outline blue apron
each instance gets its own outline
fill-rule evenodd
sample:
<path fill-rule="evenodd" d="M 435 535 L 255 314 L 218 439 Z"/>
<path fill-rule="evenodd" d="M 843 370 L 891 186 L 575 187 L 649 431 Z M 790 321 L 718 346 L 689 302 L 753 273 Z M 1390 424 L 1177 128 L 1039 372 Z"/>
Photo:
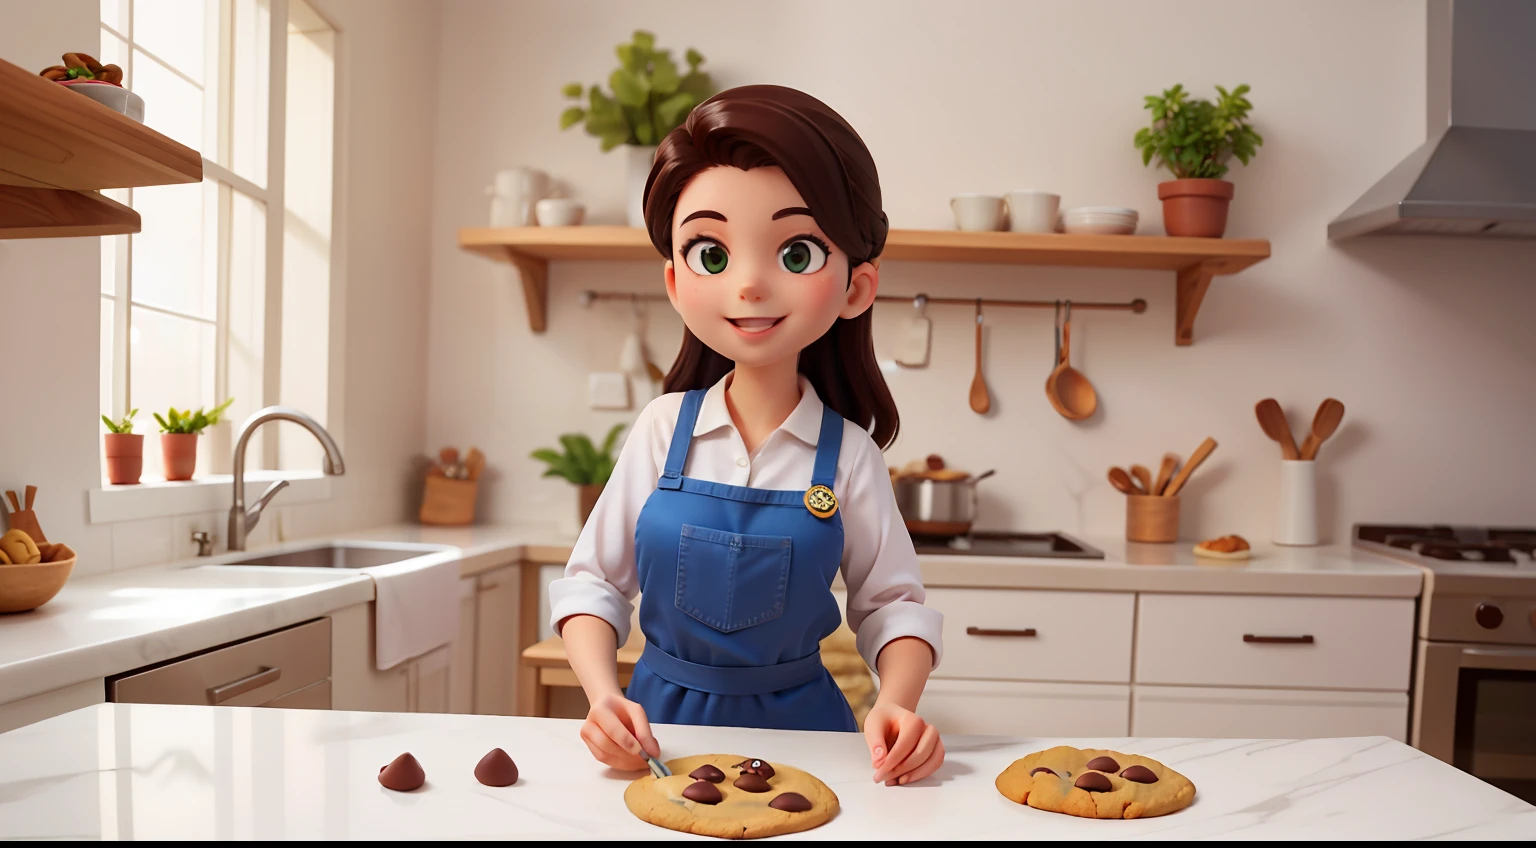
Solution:
<path fill-rule="evenodd" d="M 710 482 L 682 476 L 704 390 L 686 393 L 661 477 L 637 519 L 635 545 L 641 593 L 640 626 L 647 640 L 626 695 L 643 706 L 650 721 L 658 723 L 855 732 L 858 728 L 845 697 L 821 662 L 819 644 L 841 624 L 841 613 L 830 588 L 839 568 L 843 547 L 841 514 L 819 519 L 805 506 L 806 491 L 766 490 Z M 844 419 L 824 407 L 811 484 L 833 487 Z"/>

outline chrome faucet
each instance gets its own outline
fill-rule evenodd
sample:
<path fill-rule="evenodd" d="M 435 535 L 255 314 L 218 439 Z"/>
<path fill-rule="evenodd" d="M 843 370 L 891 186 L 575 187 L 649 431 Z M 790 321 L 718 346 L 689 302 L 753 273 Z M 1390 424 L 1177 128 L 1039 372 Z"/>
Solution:
<path fill-rule="evenodd" d="M 289 481 L 281 480 L 272 483 L 249 509 L 245 504 L 244 478 L 245 458 L 248 441 L 261 424 L 275 420 L 287 420 L 303 426 L 319 441 L 325 451 L 324 474 L 335 476 L 344 475 L 344 465 L 341 451 L 327 431 L 311 417 L 296 409 L 280 406 L 272 406 L 257 411 L 242 426 L 235 443 L 232 465 L 233 487 L 233 501 L 228 520 L 228 550 L 243 552 L 247 535 L 257 524 L 264 509 L 276 494 L 289 485 Z"/>

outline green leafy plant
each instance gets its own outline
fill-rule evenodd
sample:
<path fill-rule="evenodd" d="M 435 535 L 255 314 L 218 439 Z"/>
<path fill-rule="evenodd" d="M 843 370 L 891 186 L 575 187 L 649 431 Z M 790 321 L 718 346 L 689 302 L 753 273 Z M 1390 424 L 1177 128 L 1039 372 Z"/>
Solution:
<path fill-rule="evenodd" d="M 111 433 L 116 434 L 131 434 L 133 431 L 134 424 L 132 419 L 136 416 L 139 410 L 135 408 L 119 421 L 114 422 L 112 419 L 105 415 L 100 416 Z"/>
<path fill-rule="evenodd" d="M 1141 151 L 1144 165 L 1150 164 L 1154 157 L 1178 179 L 1199 178 L 1219 179 L 1228 172 L 1227 162 L 1233 156 L 1246 166 L 1263 142 L 1262 136 L 1249 124 L 1248 114 L 1252 107 L 1246 96 L 1251 88 L 1245 83 L 1229 91 L 1216 85 L 1219 96 L 1216 104 L 1204 99 L 1191 99 L 1181 84 L 1164 91 L 1161 96 L 1146 96 L 1145 108 L 1152 113 L 1152 124 L 1136 132 L 1134 144 Z"/>
<path fill-rule="evenodd" d="M 544 477 L 561 477 L 577 485 L 603 485 L 610 478 L 615 462 L 613 451 L 618 436 L 625 424 L 616 424 L 607 434 L 599 451 L 585 434 L 565 434 L 558 438 L 564 450 L 563 454 L 548 448 L 534 450 L 530 456 L 546 463 L 550 467 L 543 473 Z"/>
<path fill-rule="evenodd" d="M 159 424 L 162 433 L 173 434 L 199 434 L 204 430 L 219 423 L 222 415 L 234 401 L 232 397 L 207 412 L 201 408 L 195 411 L 179 411 L 172 406 L 163 418 L 158 412 L 153 414 Z"/>
<path fill-rule="evenodd" d="M 691 47 L 684 56 L 688 69 L 682 74 L 668 50 L 656 50 L 653 34 L 637 29 L 631 43 L 617 45 L 616 53 L 621 65 L 608 78 L 611 96 L 594 84 L 585 90 L 586 107 L 575 105 L 565 108 L 560 117 L 560 127 L 564 130 L 583 122 L 587 133 L 598 138 L 604 153 L 619 145 L 655 145 L 664 136 L 682 123 L 692 109 L 714 93 L 709 75 L 699 69 L 705 58 Z M 584 88 L 580 82 L 571 82 L 561 89 L 565 97 L 579 101 L 583 100 Z"/>

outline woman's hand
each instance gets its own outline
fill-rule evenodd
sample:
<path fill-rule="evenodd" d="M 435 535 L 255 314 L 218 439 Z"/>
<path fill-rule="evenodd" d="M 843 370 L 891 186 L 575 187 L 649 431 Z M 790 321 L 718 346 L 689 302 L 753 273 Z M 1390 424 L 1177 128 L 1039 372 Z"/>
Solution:
<path fill-rule="evenodd" d="M 659 757 L 659 746 L 652 734 L 643 707 L 618 693 L 598 698 L 592 705 L 580 733 L 582 739 L 599 762 L 615 769 L 627 771 L 645 770 L 647 766 L 643 754 L 648 753 L 653 757 Z"/>
<path fill-rule="evenodd" d="M 904 785 L 929 777 L 941 766 L 945 758 L 945 750 L 937 729 L 913 712 L 899 705 L 877 701 L 865 719 L 865 736 L 871 752 L 875 782 L 883 782 L 887 785 Z"/>

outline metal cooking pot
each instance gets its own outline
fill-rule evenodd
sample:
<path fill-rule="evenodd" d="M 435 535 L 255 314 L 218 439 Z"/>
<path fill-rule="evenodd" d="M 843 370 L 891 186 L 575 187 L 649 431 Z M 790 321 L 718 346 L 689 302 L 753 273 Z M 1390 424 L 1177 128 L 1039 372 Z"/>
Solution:
<path fill-rule="evenodd" d="M 896 502 L 910 534 L 920 536 L 959 536 L 969 533 L 977 510 L 976 484 L 994 474 L 995 470 L 989 470 L 979 475 L 955 480 L 941 480 L 917 478 L 899 478 L 893 481 Z"/>

